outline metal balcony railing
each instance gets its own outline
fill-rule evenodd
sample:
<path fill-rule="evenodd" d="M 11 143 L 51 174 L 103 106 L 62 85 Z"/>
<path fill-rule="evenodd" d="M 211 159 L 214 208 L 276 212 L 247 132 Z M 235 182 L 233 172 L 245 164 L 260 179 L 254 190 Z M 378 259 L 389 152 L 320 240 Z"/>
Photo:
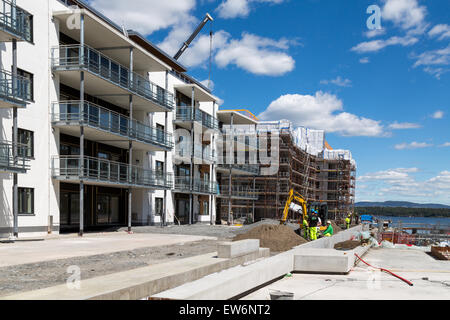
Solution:
<path fill-rule="evenodd" d="M 258 190 L 252 189 L 253 188 L 240 187 L 232 186 L 231 194 L 231 198 L 235 198 L 250 199 L 257 200 L 258 198 Z M 224 197 L 228 197 L 230 196 L 229 187 L 228 185 L 221 185 L 220 188 L 220 192 L 218 196 Z"/>
<path fill-rule="evenodd" d="M 216 130 L 220 127 L 217 119 L 197 108 L 193 108 L 188 106 L 176 106 L 176 112 L 175 121 L 195 121 L 200 123 L 204 126 L 208 128 Z"/>
<path fill-rule="evenodd" d="M 200 179 L 193 179 L 192 191 L 191 188 L 190 181 L 191 181 L 189 176 L 175 176 L 175 190 L 185 192 L 194 192 L 212 194 L 217 194 L 218 190 L 216 182 L 212 182 Z"/>
<path fill-rule="evenodd" d="M 120 87 L 155 103 L 161 106 L 171 110 L 173 109 L 173 95 L 163 88 L 155 84 L 137 73 L 131 71 L 127 68 L 109 58 L 98 51 L 87 46 L 75 45 L 62 45 L 52 48 L 52 68 L 55 70 L 86 70 Z"/>
<path fill-rule="evenodd" d="M 21 8 L 16 5 L 15 1 L 5 0 L 0 0 L 0 30 L 7 32 L 19 40 L 32 41 L 32 32 L 31 15 Z"/>
<path fill-rule="evenodd" d="M 55 178 L 71 180 L 89 180 L 97 183 L 118 184 L 127 186 L 131 186 L 155 188 L 173 188 L 173 175 L 169 173 L 165 174 L 157 171 L 146 169 L 136 166 L 131 166 L 127 164 L 103 159 L 85 156 L 86 157 L 76 156 L 56 156 L 52 158 L 52 176 Z M 83 163 L 83 170 L 80 168 Z"/>
<path fill-rule="evenodd" d="M 14 76 L 11 72 L 4 70 L 0 70 L 0 98 L 4 100 L 19 103 L 24 105 L 27 101 L 31 101 L 31 84 L 30 80 L 24 77 L 18 75 Z"/>
<path fill-rule="evenodd" d="M 20 144 L 17 146 L 17 150 L 18 156 L 15 162 L 13 148 L 14 146 L 12 142 L 4 141 L 0 141 L 0 171 L 12 171 L 10 172 L 20 171 L 24 172 L 29 169 L 29 159 L 23 156 L 23 155 L 27 154 L 28 147 Z"/>
<path fill-rule="evenodd" d="M 243 171 L 250 173 L 254 175 L 259 175 L 260 171 L 259 165 L 255 164 L 219 164 L 219 166 L 225 169 L 233 169 Z"/>
<path fill-rule="evenodd" d="M 171 134 L 157 128 L 146 125 L 138 121 L 125 116 L 102 107 L 88 102 L 74 101 L 53 102 L 52 109 L 52 123 L 57 124 L 67 125 L 71 123 L 88 126 L 105 131 L 141 142 L 147 143 L 160 146 L 164 148 L 173 148 L 172 136 Z"/>

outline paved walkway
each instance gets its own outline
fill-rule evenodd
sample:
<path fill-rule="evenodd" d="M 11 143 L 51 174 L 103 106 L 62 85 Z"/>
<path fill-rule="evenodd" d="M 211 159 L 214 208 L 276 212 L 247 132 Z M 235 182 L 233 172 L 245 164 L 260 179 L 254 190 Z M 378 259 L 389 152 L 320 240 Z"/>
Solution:
<path fill-rule="evenodd" d="M 64 237 L 40 241 L 20 241 L 13 243 L 0 243 L 0 267 L 22 264 L 31 263 L 76 257 L 94 255 L 140 248 L 175 244 L 179 244 L 206 239 L 217 239 L 213 237 L 186 235 L 164 234 L 129 234 L 124 231 L 119 233 L 104 233 L 86 234 L 82 237 Z"/>

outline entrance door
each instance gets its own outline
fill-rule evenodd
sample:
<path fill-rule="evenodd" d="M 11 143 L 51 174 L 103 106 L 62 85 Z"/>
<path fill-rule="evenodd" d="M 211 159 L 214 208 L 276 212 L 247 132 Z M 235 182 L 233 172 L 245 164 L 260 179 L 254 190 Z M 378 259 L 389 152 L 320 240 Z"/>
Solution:
<path fill-rule="evenodd" d="M 189 200 L 179 199 L 175 201 L 177 202 L 176 203 L 177 217 L 181 224 L 188 224 L 189 222 Z"/>
<path fill-rule="evenodd" d="M 97 225 L 108 224 L 119 224 L 120 221 L 119 216 L 119 210 L 120 200 L 119 196 L 115 195 L 97 194 L 97 205 L 96 209 L 97 215 Z"/>

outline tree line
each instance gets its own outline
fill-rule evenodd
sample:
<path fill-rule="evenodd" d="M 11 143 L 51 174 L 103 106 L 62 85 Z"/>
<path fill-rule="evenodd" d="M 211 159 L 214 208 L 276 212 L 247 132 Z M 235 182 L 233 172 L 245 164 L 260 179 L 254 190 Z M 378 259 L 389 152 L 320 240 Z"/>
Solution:
<path fill-rule="evenodd" d="M 355 212 L 360 215 L 367 214 L 377 216 L 399 216 L 428 217 L 439 217 L 450 218 L 450 209 L 438 208 L 417 208 L 395 207 L 355 207 Z"/>

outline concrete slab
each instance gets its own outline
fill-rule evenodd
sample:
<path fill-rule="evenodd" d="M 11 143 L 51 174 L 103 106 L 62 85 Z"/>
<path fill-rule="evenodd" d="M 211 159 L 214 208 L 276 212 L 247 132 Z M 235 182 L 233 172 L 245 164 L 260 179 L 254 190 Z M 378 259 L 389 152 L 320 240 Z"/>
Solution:
<path fill-rule="evenodd" d="M 360 262 L 353 269 L 348 275 L 295 274 L 291 277 L 282 279 L 256 291 L 243 298 L 243 300 L 269 300 L 271 290 L 285 291 L 294 293 L 294 300 L 398 300 L 433 299 L 446 300 L 450 299 L 450 264 L 441 261 L 435 260 L 426 253 L 418 250 L 409 250 L 377 248 L 371 248 L 366 254 L 363 259 L 374 266 L 386 268 L 413 282 L 414 286 L 410 286 L 389 274 L 371 268 Z"/>
<path fill-rule="evenodd" d="M 60 259 L 83 256 L 93 255 L 134 249 L 138 248 L 168 245 L 217 238 L 211 237 L 186 235 L 160 234 L 130 234 L 122 232 L 117 233 L 87 234 L 81 238 L 65 237 L 42 241 L 6 243 L 0 243 L 0 267 Z"/>
<path fill-rule="evenodd" d="M 246 239 L 246 240 L 223 242 L 219 243 L 217 250 L 219 258 L 231 258 L 240 256 L 254 252 L 257 252 L 259 249 L 260 243 L 259 239 Z"/>
<path fill-rule="evenodd" d="M 207 254 L 173 261 L 127 271 L 89 279 L 80 281 L 80 289 L 70 288 L 66 285 L 62 285 L 1 297 L 2 300 L 85 300 L 89 299 L 96 300 L 133 300 L 145 298 L 157 293 L 180 285 L 187 282 L 193 281 L 209 274 L 215 272 L 269 256 L 269 249 L 262 248 L 258 252 L 231 259 L 225 259 L 217 258 L 217 252 Z"/>

